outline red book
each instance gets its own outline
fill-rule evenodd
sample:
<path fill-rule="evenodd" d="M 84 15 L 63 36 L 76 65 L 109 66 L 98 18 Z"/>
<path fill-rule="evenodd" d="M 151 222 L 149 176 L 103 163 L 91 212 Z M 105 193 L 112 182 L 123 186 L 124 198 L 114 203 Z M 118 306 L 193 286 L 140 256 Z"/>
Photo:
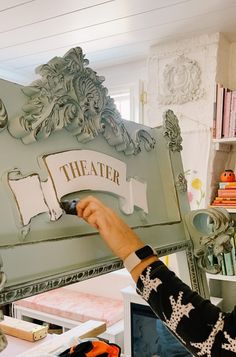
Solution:
<path fill-rule="evenodd" d="M 236 202 L 235 204 L 230 202 L 229 203 L 214 201 L 212 204 L 212 206 L 218 206 L 230 208 L 236 208 Z"/>

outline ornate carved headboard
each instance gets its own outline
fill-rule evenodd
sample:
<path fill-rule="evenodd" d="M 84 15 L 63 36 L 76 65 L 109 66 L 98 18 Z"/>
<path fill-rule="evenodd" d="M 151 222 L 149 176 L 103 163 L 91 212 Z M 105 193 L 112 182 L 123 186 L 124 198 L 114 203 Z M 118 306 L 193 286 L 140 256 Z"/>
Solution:
<path fill-rule="evenodd" d="M 204 276 L 200 273 L 193 249 L 193 241 L 197 251 L 199 264 L 208 270 L 207 257 L 209 248 L 216 237 L 230 230 L 230 218 L 222 211 L 212 210 L 202 216 L 209 216 L 213 223 L 205 225 L 204 229 L 199 231 L 206 219 L 202 219 L 201 213 L 190 212 L 187 196 L 187 183 L 185 178 L 180 154 L 182 140 L 177 118 L 170 109 L 163 114 L 163 127 L 151 128 L 122 119 L 106 89 L 103 85 L 104 78 L 99 76 L 90 68 L 80 48 L 73 48 L 62 57 L 56 57 L 37 69 L 40 78 L 28 86 L 22 87 L 14 83 L 0 81 L 0 140 L 1 144 L 0 161 L 1 180 L 0 185 L 1 204 L 0 209 L 1 230 L 0 237 L 0 262 L 1 268 L 0 301 L 1 305 L 9 303 L 21 298 L 83 280 L 121 268 L 122 264 L 103 243 L 97 232 L 77 217 L 66 215 L 61 207 L 60 201 L 86 196 L 90 192 L 112 207 L 141 237 L 144 241 L 156 248 L 160 255 L 186 250 L 192 287 L 206 296 L 207 292 Z M 203 236 L 211 237 L 201 245 L 199 238 Z"/>

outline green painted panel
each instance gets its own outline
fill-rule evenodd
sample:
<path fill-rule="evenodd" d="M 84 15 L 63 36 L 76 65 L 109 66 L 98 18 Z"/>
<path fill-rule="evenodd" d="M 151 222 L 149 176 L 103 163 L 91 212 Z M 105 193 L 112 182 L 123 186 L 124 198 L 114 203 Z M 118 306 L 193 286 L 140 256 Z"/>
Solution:
<path fill-rule="evenodd" d="M 115 210 L 146 242 L 152 244 L 155 248 L 173 251 L 189 248 L 189 236 L 186 232 L 183 223 L 183 216 L 189 211 L 186 182 L 184 178 L 181 157 L 181 139 L 177 119 L 170 111 L 165 114 L 162 127 L 150 128 L 131 122 L 122 120 L 105 88 L 101 86 L 102 79 L 91 70 L 85 70 L 80 51 L 71 51 L 63 59 L 55 58 L 49 64 L 42 67 L 42 80 L 33 85 L 24 88 L 24 93 L 30 98 L 25 105 L 25 96 L 18 85 L 0 80 L 0 98 L 8 115 L 8 125 L 2 128 L 0 135 L 1 148 L 0 153 L 0 195 L 1 199 L 0 214 L 0 255 L 2 259 L 2 270 L 8 279 L 1 294 L 1 303 L 7 302 L 64 285 L 120 268 L 122 264 L 112 255 L 95 230 L 77 217 L 64 214 L 52 221 L 48 212 L 33 214 L 29 224 L 23 224 L 19 217 L 23 215 L 19 204 L 20 198 L 31 213 L 38 202 L 38 194 L 35 187 L 25 188 L 21 198 L 11 190 L 9 185 L 12 174 L 17 182 L 32 175 L 37 175 L 41 186 L 50 178 L 48 170 L 41 160 L 43 156 L 74 150 L 78 151 L 87 150 L 108 155 L 108 160 L 118 159 L 127 167 L 126 180 L 134 179 L 146 185 L 148 212 L 135 205 L 133 212 L 129 214 L 122 212 L 118 195 L 108 191 L 100 191 L 94 185 L 92 190 L 80 191 L 69 193 L 66 198 L 70 199 L 93 194 Z M 83 65 L 73 62 L 78 53 Z M 61 76 L 57 77 L 54 73 L 59 67 Z M 50 194 L 55 195 L 55 190 L 51 188 Z"/>

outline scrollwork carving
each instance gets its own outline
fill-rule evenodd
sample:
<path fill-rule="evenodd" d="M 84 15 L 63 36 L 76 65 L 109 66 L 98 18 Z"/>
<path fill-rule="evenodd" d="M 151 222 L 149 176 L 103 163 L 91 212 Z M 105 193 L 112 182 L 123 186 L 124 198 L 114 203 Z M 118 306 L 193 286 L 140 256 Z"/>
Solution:
<path fill-rule="evenodd" d="M 86 66 L 90 63 L 85 58 L 81 48 L 77 47 L 69 51 L 62 57 L 55 57 L 46 64 L 39 67 L 37 71 L 42 78 L 23 88 L 24 94 L 28 97 L 28 101 L 23 107 L 23 114 L 19 117 L 13 119 L 9 124 L 8 130 L 14 137 L 19 138 L 26 144 L 47 138 L 55 132 L 64 128 L 76 136 L 79 142 L 85 142 L 93 139 L 99 135 L 103 135 L 109 144 L 115 147 L 117 151 L 122 151 L 126 154 L 136 154 L 141 151 L 141 142 L 144 141 L 144 147 L 150 149 L 155 145 L 155 141 L 147 131 L 143 130 L 139 133 L 134 138 L 129 134 L 112 98 L 108 94 L 107 88 L 102 85 L 104 77 L 98 76 L 95 71 Z"/>
<path fill-rule="evenodd" d="M 183 173 L 180 173 L 177 178 L 176 183 L 176 185 L 177 189 L 181 192 L 187 192 L 187 181 Z"/>
<path fill-rule="evenodd" d="M 201 70 L 199 64 L 194 60 L 190 59 L 182 55 L 177 58 L 171 63 L 166 65 L 163 74 L 163 94 L 158 97 L 159 103 L 164 105 L 175 104 L 183 104 L 191 101 L 200 99 L 203 96 L 204 92 L 200 87 L 201 83 Z"/>
<path fill-rule="evenodd" d="M 168 143 L 168 145 L 171 151 L 180 151 L 182 150 L 182 146 L 181 144 L 183 140 L 182 141 L 180 126 L 179 128 L 178 120 L 176 116 L 172 110 L 167 110 L 163 115 L 163 134 L 166 139 L 167 139 Z"/>
<path fill-rule="evenodd" d="M 233 222 L 228 212 L 222 208 L 211 208 L 209 209 L 192 211 L 186 216 L 186 221 L 194 246 L 194 254 L 197 259 L 199 267 L 205 271 L 214 274 L 221 273 L 221 261 L 224 253 L 230 252 L 232 248 L 231 240 L 234 233 Z M 208 257 L 215 257 L 216 262 L 212 263 Z"/>
<path fill-rule="evenodd" d="M 7 111 L 4 104 L 3 103 L 3 102 L 0 98 L 0 131 L 2 131 L 7 126 L 8 120 L 8 116 Z"/>
<path fill-rule="evenodd" d="M 3 332 L 0 329 L 0 352 L 6 348 L 7 344 L 8 344 L 7 339 Z M 0 271 L 0 292 L 2 291 L 5 285 L 6 281 L 6 276 L 4 272 L 2 271 Z M 0 320 L 1 322 L 4 318 L 4 316 L 2 310 L 0 310 Z M 0 257 L 0 269 L 2 269 L 3 264 L 1 256 Z"/>

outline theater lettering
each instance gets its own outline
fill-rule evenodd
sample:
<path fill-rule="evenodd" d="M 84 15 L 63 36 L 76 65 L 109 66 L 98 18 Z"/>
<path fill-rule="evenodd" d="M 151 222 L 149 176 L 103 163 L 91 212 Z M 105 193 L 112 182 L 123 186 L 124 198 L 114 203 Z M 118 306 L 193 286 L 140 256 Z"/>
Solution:
<path fill-rule="evenodd" d="M 77 161 L 72 161 L 60 166 L 60 170 L 63 174 L 67 182 L 82 176 L 95 176 L 104 178 L 113 182 L 119 186 L 120 184 L 119 180 L 120 176 L 119 172 L 114 168 L 105 163 L 97 161 L 97 162 L 90 161 L 86 160 L 75 160 Z"/>

